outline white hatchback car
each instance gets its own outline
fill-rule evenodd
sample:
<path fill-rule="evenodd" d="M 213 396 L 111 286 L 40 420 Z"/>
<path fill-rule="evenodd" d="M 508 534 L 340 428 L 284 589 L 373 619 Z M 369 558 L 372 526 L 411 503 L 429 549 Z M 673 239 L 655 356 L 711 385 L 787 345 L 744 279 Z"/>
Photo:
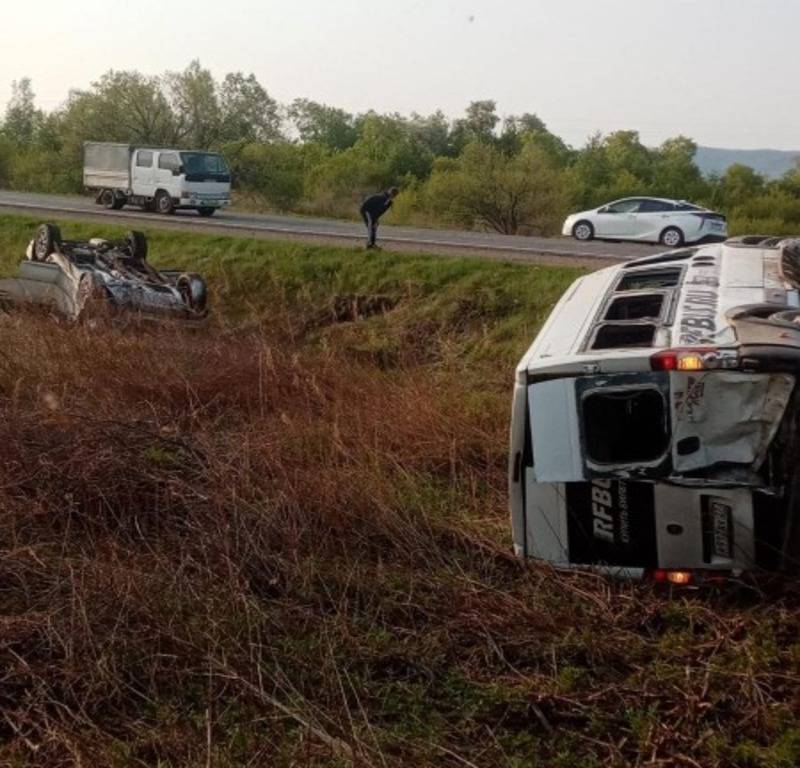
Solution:
<path fill-rule="evenodd" d="M 583 241 L 599 238 L 620 239 L 659 243 L 671 248 L 679 247 L 683 244 L 724 240 L 727 236 L 727 222 L 725 216 L 684 201 L 645 197 L 633 197 L 615 201 L 595 209 L 572 214 L 564 222 L 562 234 Z"/>

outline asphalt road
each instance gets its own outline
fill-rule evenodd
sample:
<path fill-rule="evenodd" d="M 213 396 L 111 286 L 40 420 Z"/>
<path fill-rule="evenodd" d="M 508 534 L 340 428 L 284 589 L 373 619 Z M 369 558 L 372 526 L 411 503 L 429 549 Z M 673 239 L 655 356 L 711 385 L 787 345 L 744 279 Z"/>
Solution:
<path fill-rule="evenodd" d="M 179 211 L 171 216 L 162 216 L 132 208 L 119 211 L 106 211 L 95 204 L 93 199 L 88 197 L 49 195 L 0 190 L 0 210 L 24 212 L 34 215 L 116 220 L 142 227 L 153 226 L 196 230 L 202 232 L 272 236 L 331 242 L 362 242 L 363 228 L 358 222 L 290 216 L 268 215 L 226 210 L 218 213 L 212 218 L 202 218 L 193 211 Z M 381 225 L 378 239 L 387 245 L 398 246 L 404 250 L 476 253 L 517 261 L 540 260 L 544 255 L 549 261 L 588 262 L 619 261 L 657 252 L 657 247 L 645 244 L 595 241 L 580 244 L 570 238 L 547 238 Z"/>

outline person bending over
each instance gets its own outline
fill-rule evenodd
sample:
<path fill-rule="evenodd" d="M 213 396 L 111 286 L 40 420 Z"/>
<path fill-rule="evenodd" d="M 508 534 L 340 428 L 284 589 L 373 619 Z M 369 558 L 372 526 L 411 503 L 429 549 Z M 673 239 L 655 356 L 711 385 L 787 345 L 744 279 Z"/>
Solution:
<path fill-rule="evenodd" d="M 367 232 L 367 248 L 376 248 L 376 243 L 378 222 L 381 216 L 391 207 L 393 200 L 399 191 L 395 186 L 383 192 L 374 194 L 366 198 L 362 203 L 360 207 L 360 212 L 365 224 Z"/>

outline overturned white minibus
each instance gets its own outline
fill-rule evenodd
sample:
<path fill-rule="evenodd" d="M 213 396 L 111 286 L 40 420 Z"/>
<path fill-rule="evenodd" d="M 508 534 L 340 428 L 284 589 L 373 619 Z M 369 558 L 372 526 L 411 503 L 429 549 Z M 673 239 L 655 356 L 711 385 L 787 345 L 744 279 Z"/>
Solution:
<path fill-rule="evenodd" d="M 598 271 L 576 280 L 560 300 L 517 368 L 512 411 L 509 470 L 511 514 L 515 552 L 566 567 L 592 567 L 684 583 L 693 575 L 793 567 L 798 557 L 797 506 L 800 495 L 798 416 L 800 401 L 795 384 L 800 368 L 800 241 L 746 236 L 721 243 L 650 256 Z"/>

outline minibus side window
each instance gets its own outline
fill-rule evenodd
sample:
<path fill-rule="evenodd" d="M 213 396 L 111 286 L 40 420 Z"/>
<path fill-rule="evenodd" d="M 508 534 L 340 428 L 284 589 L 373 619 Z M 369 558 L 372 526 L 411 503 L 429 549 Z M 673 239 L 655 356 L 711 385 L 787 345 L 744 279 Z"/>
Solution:
<path fill-rule="evenodd" d="M 662 268 L 664 269 L 647 270 L 629 273 L 624 275 L 616 288 L 617 292 L 637 290 L 650 290 L 675 287 L 679 283 L 681 272 L 681 268 Z"/>
<path fill-rule="evenodd" d="M 590 349 L 610 349 L 628 347 L 648 347 L 652 345 L 656 330 L 656 325 L 652 323 L 622 324 L 607 323 L 599 327 Z"/>
<path fill-rule="evenodd" d="M 607 310 L 604 319 L 613 321 L 638 320 L 647 318 L 656 319 L 660 317 L 664 301 L 664 294 L 638 294 L 627 296 L 622 296 L 614 299 Z"/>

